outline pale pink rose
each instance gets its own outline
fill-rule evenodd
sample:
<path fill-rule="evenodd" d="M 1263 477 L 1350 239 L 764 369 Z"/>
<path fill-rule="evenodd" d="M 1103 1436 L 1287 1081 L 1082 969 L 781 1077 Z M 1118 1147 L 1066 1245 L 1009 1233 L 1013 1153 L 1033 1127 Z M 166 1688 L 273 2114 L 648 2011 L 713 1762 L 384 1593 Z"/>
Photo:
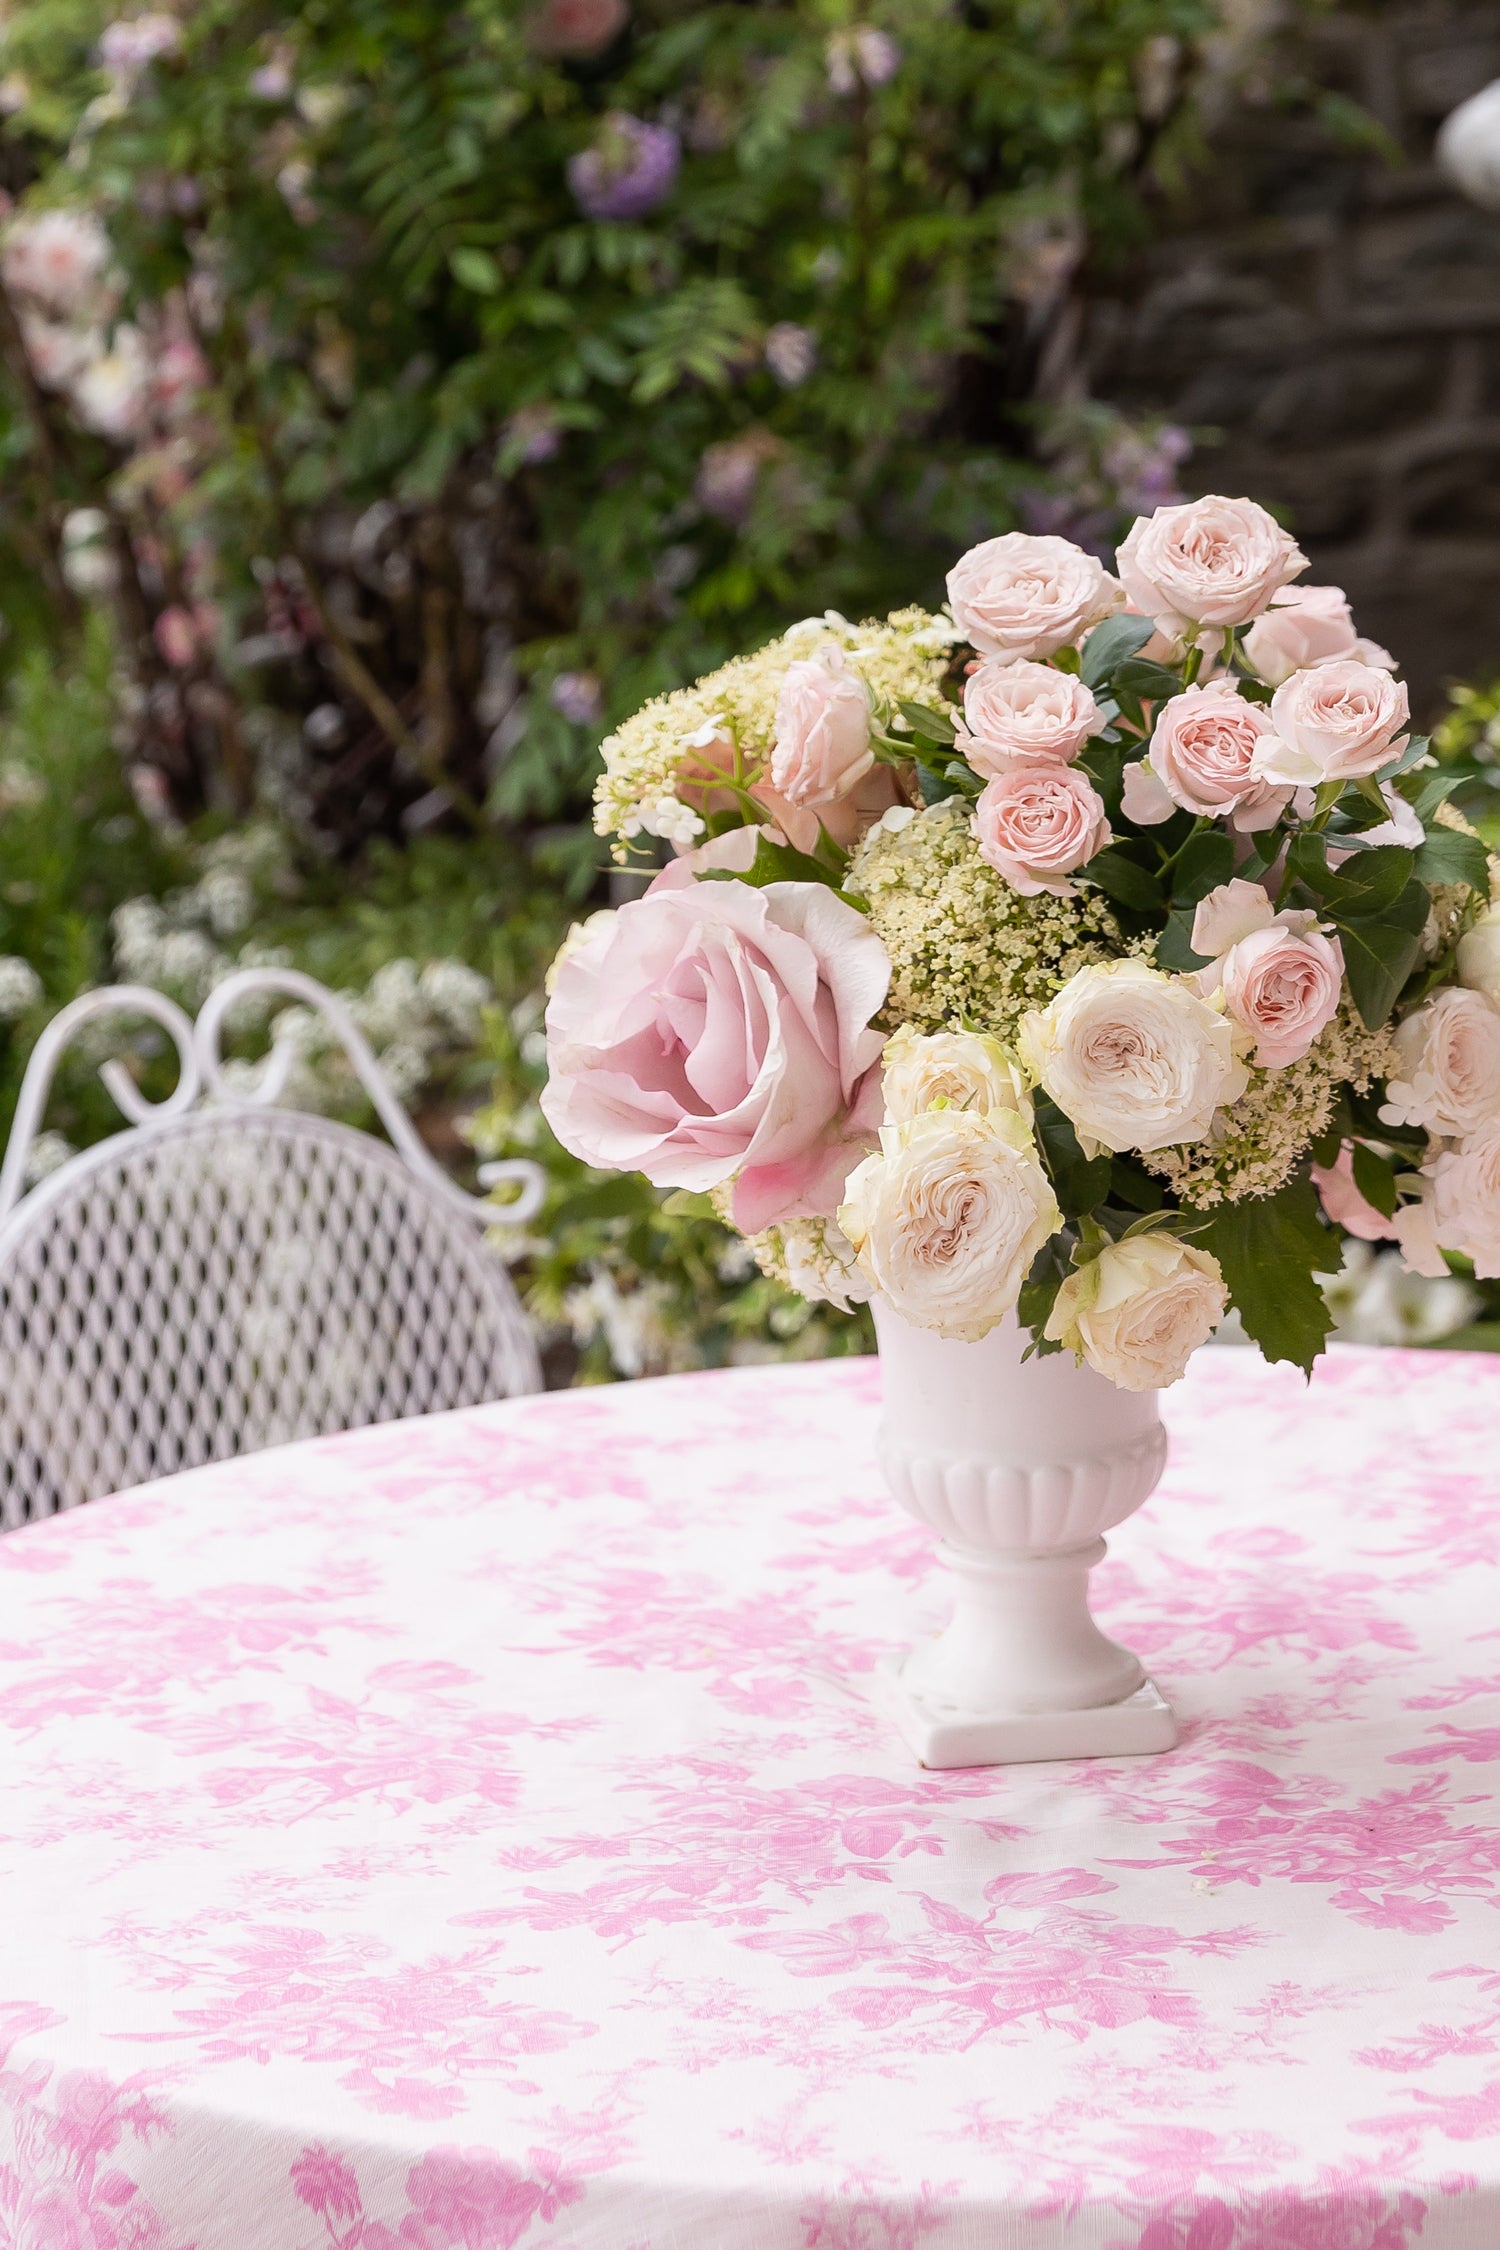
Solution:
<path fill-rule="evenodd" d="M 1107 723 L 1090 691 L 1077 676 L 1028 660 L 1007 664 L 990 657 L 968 676 L 964 690 L 965 730 L 959 737 L 962 751 L 975 771 L 991 779 L 1013 760 L 1065 763 L 1073 760 L 1089 738 L 1104 731 Z"/>
<path fill-rule="evenodd" d="M 1122 604 L 1120 589 L 1096 558 L 1059 536 L 1010 532 L 969 549 L 947 576 L 950 607 L 959 629 L 979 652 L 1005 663 L 1042 658 L 1076 642 L 1088 628 L 1114 612 Z"/>
<path fill-rule="evenodd" d="M 795 805 L 825 805 L 848 795 L 876 763 L 870 744 L 870 704 L 862 681 L 839 646 L 830 644 L 810 659 L 790 664 L 777 701 L 770 779 L 772 789 Z"/>
<path fill-rule="evenodd" d="M 1245 635 L 1243 646 L 1246 659 L 1261 679 L 1273 687 L 1279 686 L 1296 671 L 1351 657 L 1390 671 L 1395 661 L 1384 649 L 1356 634 L 1347 597 L 1340 588 L 1319 586 L 1287 586 Z"/>
<path fill-rule="evenodd" d="M 585 1162 L 607 1169 L 641 1171 L 655 1183 L 705 1191 L 735 1177 L 733 1221 L 753 1233 L 785 1217 L 831 1213 L 866 1133 L 879 1123 L 879 1062 L 884 1036 L 869 1024 L 885 998 L 890 966 L 883 946 L 863 917 L 822 884 L 778 883 L 759 890 L 730 879 L 664 890 L 628 904 L 585 934 L 557 965 L 547 1013 L 549 1080 L 541 1106 L 560 1142 Z"/>
<path fill-rule="evenodd" d="M 1338 1011 L 1344 968 L 1341 944 L 1312 925 L 1300 930 L 1290 925 L 1301 917 L 1295 911 L 1279 917 L 1276 925 L 1250 934 L 1232 947 L 1221 965 L 1219 982 L 1228 1016 L 1256 1038 L 1252 1059 L 1262 1069 L 1281 1069 L 1305 1056 Z"/>
<path fill-rule="evenodd" d="M 820 826 L 843 848 L 851 848 L 882 813 L 901 800 L 899 785 L 891 767 L 873 764 L 845 797 L 815 806 L 797 804 L 774 788 L 768 777 L 750 783 L 749 792 L 789 844 L 810 854 L 817 845 Z M 735 791 L 724 785 L 736 770 L 736 753 L 733 739 L 720 722 L 712 720 L 685 741 L 674 793 L 701 816 L 745 809 Z"/>
<path fill-rule="evenodd" d="M 1425 1180 L 1419 1200 L 1400 1204 L 1391 1222 L 1391 1233 L 1398 1245 L 1402 1264 L 1408 1272 L 1430 1279 L 1443 1279 L 1449 1277 L 1450 1270 L 1443 1256 L 1435 1225 L 1434 1184 L 1430 1175 Z"/>
<path fill-rule="evenodd" d="M 1286 808 L 1292 790 L 1271 785 L 1256 776 L 1251 767 L 1256 751 L 1272 729 L 1266 708 L 1246 701 L 1231 680 L 1219 679 L 1206 686 L 1191 686 L 1165 703 L 1157 714 L 1146 762 L 1174 805 L 1198 817 L 1217 818 L 1232 814 L 1235 827 L 1243 831 L 1270 826 Z"/>
<path fill-rule="evenodd" d="M 1158 508 L 1150 518 L 1138 518 L 1118 551 L 1117 569 L 1132 608 L 1155 619 L 1162 630 L 1177 636 L 1192 627 L 1232 627 L 1248 623 L 1266 609 L 1280 589 L 1307 565 L 1293 538 L 1261 507 L 1252 501 L 1212 495 L 1183 504 Z"/>
<path fill-rule="evenodd" d="M 763 838 L 777 843 L 786 839 L 775 827 L 754 825 L 729 830 L 698 845 L 678 849 L 676 855 L 652 880 L 645 895 L 653 895 L 664 890 L 679 890 L 691 887 L 703 873 L 720 870 L 739 875 L 748 874 Z"/>
<path fill-rule="evenodd" d="M 1396 1232 L 1394 1220 L 1388 1219 L 1367 1201 L 1354 1181 L 1352 1145 L 1347 1141 L 1342 1144 L 1336 1163 L 1330 1168 L 1313 1163 L 1311 1173 L 1325 1214 L 1331 1222 L 1359 1239 L 1370 1242 L 1394 1239 Z"/>
<path fill-rule="evenodd" d="M 1354 779 L 1373 774 L 1399 756 L 1406 743 L 1410 715 L 1407 687 L 1382 669 L 1351 659 L 1340 659 L 1295 673 L 1276 690 L 1270 707 L 1273 730 L 1258 747 L 1255 764 L 1258 776 L 1277 785 L 1315 786 L 1325 781 Z"/>
<path fill-rule="evenodd" d="M 1221 992 L 1228 1018 L 1255 1041 L 1252 1059 L 1260 1067 L 1275 1070 L 1304 1057 L 1338 1009 L 1344 969 L 1341 945 L 1318 929 L 1316 914 L 1299 908 L 1276 911 L 1262 886 L 1238 878 L 1207 894 L 1195 910 L 1192 937 L 1194 951 L 1217 956 L 1191 980 L 1205 999 Z"/>
<path fill-rule="evenodd" d="M 1432 1169 L 1431 1219 L 1433 1239 L 1443 1247 L 1472 1258 L 1477 1279 L 1500 1279 L 1500 1118 L 1494 1118 L 1456 1150 L 1439 1155 Z"/>
<path fill-rule="evenodd" d="M 1074 766 L 1054 764 L 1013 765 L 988 783 L 975 808 L 975 833 L 980 854 L 1016 890 L 1028 896 L 1046 891 L 1059 896 L 1071 895 L 1073 887 L 1065 878 L 1101 851 L 1111 839 L 1105 805 L 1086 775 Z"/>
<path fill-rule="evenodd" d="M 1398 1064 L 1388 1077 L 1382 1117 L 1389 1123 L 1416 1125 L 1441 1138 L 1461 1138 L 1500 1117 L 1500 1012 L 1485 994 L 1456 986 L 1441 989 L 1400 1024 L 1394 1033 Z"/>

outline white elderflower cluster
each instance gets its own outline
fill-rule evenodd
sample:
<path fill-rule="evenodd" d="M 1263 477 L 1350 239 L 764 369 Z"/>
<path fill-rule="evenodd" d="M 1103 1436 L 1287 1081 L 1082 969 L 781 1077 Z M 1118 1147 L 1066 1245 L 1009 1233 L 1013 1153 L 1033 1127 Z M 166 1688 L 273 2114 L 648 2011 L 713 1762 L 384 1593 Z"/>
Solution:
<path fill-rule="evenodd" d="M 1298 1061 L 1277 1070 L 1254 1070 L 1245 1093 L 1218 1114 L 1206 1138 L 1143 1154 L 1141 1161 L 1187 1203 L 1200 1209 L 1274 1193 L 1289 1177 L 1309 1147 L 1327 1127 L 1342 1086 L 1363 1093 L 1394 1067 L 1395 1052 L 1391 1033 L 1385 1026 L 1370 1032 L 1347 1000 L 1308 1053 Z"/>
<path fill-rule="evenodd" d="M 955 631 L 951 621 L 911 607 L 883 621 L 852 624 L 834 612 L 800 622 L 762 650 L 734 660 L 689 687 L 651 700 L 601 745 L 605 768 L 596 790 L 596 827 L 599 834 L 624 839 L 641 832 L 665 833 L 649 824 L 665 802 L 676 803 L 679 772 L 697 748 L 725 733 L 738 747 L 750 779 L 767 763 L 773 742 L 777 701 L 789 667 L 832 642 L 868 688 L 878 709 L 892 710 L 898 700 L 930 701 L 948 664 Z"/>
<path fill-rule="evenodd" d="M 1005 1041 L 1012 1038 L 1023 1014 L 1047 1003 L 1080 968 L 1131 952 L 1113 913 L 1099 894 L 1064 897 L 1019 894 L 980 856 L 967 803 L 955 798 L 918 812 L 902 807 L 887 813 L 855 851 L 846 875 L 846 888 L 865 901 L 870 922 L 891 957 L 891 986 L 884 1014 L 889 1022 L 933 1032 L 966 1017 Z"/>
<path fill-rule="evenodd" d="M 706 823 L 698 814 L 670 793 L 656 800 L 642 804 L 629 814 L 621 825 L 620 833 L 626 840 L 644 833 L 665 841 L 677 850 L 686 851 L 705 833 Z"/>
<path fill-rule="evenodd" d="M 748 1246 L 761 1272 L 810 1302 L 827 1302 L 846 1314 L 870 1298 L 870 1285 L 857 1264 L 854 1248 L 834 1218 L 792 1218 L 749 1239 Z"/>

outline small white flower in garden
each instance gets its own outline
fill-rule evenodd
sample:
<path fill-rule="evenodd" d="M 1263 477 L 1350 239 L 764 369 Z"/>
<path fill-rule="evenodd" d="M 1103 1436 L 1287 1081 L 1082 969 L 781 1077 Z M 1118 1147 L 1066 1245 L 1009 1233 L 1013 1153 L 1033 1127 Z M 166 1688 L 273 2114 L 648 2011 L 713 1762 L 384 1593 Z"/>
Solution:
<path fill-rule="evenodd" d="M 83 423 L 100 435 L 118 441 L 130 436 L 139 426 L 150 397 L 151 369 L 146 347 L 140 331 L 129 323 L 116 328 L 108 351 L 90 362 L 71 383 L 73 405 Z"/>
<path fill-rule="evenodd" d="M 111 280 L 113 259 L 110 241 L 101 224 L 90 214 L 70 209 L 55 209 L 17 219 L 6 231 L 0 247 L 0 272 L 8 289 L 50 317 L 70 323 L 95 321 L 108 315 L 116 299 Z"/>
<path fill-rule="evenodd" d="M 99 56 L 104 69 L 129 89 L 152 62 L 176 51 L 182 40 L 182 26 L 174 16 L 161 11 L 153 11 L 135 17 L 118 20 L 106 26 L 99 40 Z"/>
<path fill-rule="evenodd" d="M 1478 1289 L 1452 1275 L 1427 1278 L 1410 1273 L 1395 1250 L 1375 1251 L 1366 1240 L 1346 1242 L 1340 1272 L 1324 1280 L 1323 1293 L 1335 1320 L 1334 1335 L 1346 1342 L 1375 1346 L 1420 1346 L 1434 1343 L 1480 1316 L 1484 1302 Z"/>
<path fill-rule="evenodd" d="M 1439 991 L 1397 1027 L 1394 1038 L 1399 1064 L 1388 1080 L 1382 1118 L 1390 1124 L 1415 1124 L 1440 1137 L 1465 1137 L 1500 1114 L 1500 1009 L 1482 992 L 1453 986 Z"/>
<path fill-rule="evenodd" d="M 394 1041 L 379 1053 L 378 1062 L 397 1100 L 405 1106 L 411 1106 L 424 1088 L 430 1075 L 431 1066 L 430 1059 L 421 1046 L 412 1041 Z"/>
<path fill-rule="evenodd" d="M 833 1218 L 787 1220 L 780 1228 L 782 1259 L 790 1288 L 810 1302 L 825 1302 L 846 1313 L 869 1298 L 869 1283 L 857 1263 L 853 1245 Z"/>
<path fill-rule="evenodd" d="M 1201 998 L 1188 983 L 1131 958 L 1089 965 L 1076 973 L 1045 1009 L 1027 1014 L 1019 1029 L 1021 1061 L 1068 1117 L 1085 1145 L 1120 1152 L 1132 1149 L 1146 1152 L 1204 1138 L 1218 1109 L 1238 1099 L 1249 1082 L 1249 1072 L 1237 1055 L 1234 1029 L 1222 1009 Z"/>
<path fill-rule="evenodd" d="M 209 920 L 215 935 L 224 938 L 236 935 L 248 928 L 254 916 L 255 896 L 253 885 L 242 870 L 220 865 L 206 871 L 196 887 L 198 899 Z"/>
<path fill-rule="evenodd" d="M 1034 1113 L 1030 1089 L 1016 1058 L 995 1037 L 964 1031 L 923 1034 L 903 1024 L 885 1045 L 882 1084 L 885 1123 L 900 1124 L 940 1103 L 985 1117 L 1001 1109 L 1017 1113 L 1029 1127 Z"/>
<path fill-rule="evenodd" d="M 482 1031 L 484 1010 L 494 1004 L 495 994 L 489 979 L 465 963 L 455 959 L 440 959 L 428 963 L 421 972 L 420 987 L 423 996 L 458 1042 L 468 1044 L 477 1041 Z"/>
<path fill-rule="evenodd" d="M 1269 606 L 1277 592 L 1307 565 L 1295 541 L 1264 508 L 1252 501 L 1212 495 L 1180 505 L 1158 508 L 1150 518 L 1138 518 L 1118 550 L 1117 570 L 1132 608 L 1174 637 L 1194 628 L 1239 626 L 1250 622 Z"/>
<path fill-rule="evenodd" d="M 873 89 L 889 82 L 900 65 L 901 51 L 896 41 L 887 33 L 874 26 L 859 25 L 836 33 L 828 39 L 825 55 L 828 82 L 832 91 L 841 95 L 851 94 L 860 83 Z"/>
<path fill-rule="evenodd" d="M 28 1150 L 23 1173 L 24 1185 L 30 1188 L 57 1171 L 75 1155 L 75 1149 L 60 1132 L 48 1130 L 38 1134 Z"/>
<path fill-rule="evenodd" d="M 85 599 L 102 597 L 112 591 L 118 579 L 118 565 L 107 540 L 108 521 L 103 511 L 94 507 L 71 510 L 62 525 L 62 566 L 64 577 L 72 590 Z"/>
<path fill-rule="evenodd" d="M 31 809 L 44 802 L 47 794 L 47 785 L 41 774 L 21 760 L 13 758 L 0 762 L 0 811 L 15 809 Z"/>
<path fill-rule="evenodd" d="M 291 50 L 277 47 L 273 50 L 269 60 L 252 70 L 247 81 L 248 91 L 258 99 L 273 102 L 286 101 L 292 90 Z"/>
<path fill-rule="evenodd" d="M 786 388 L 794 388 L 806 381 L 816 366 L 818 355 L 817 340 L 812 330 L 797 323 L 787 321 L 774 324 L 767 332 L 764 345 L 764 361 L 775 379 Z"/>
<path fill-rule="evenodd" d="M 1044 1330 L 1047 1337 L 1071 1350 L 1120 1389 L 1137 1392 L 1166 1387 L 1181 1379 L 1191 1354 L 1206 1341 L 1226 1310 L 1229 1295 L 1217 1259 L 1161 1232 L 1150 1232 L 1106 1246 L 1097 1257 L 1068 1277 L 1059 1290 Z"/>
<path fill-rule="evenodd" d="M 0 956 L 0 1022 L 14 1021 L 40 1003 L 44 995 L 42 981 L 28 961 L 18 956 Z"/>
<path fill-rule="evenodd" d="M 1463 102 L 1448 115 L 1438 134 L 1435 152 L 1442 171 L 1472 202 L 1487 210 L 1500 209 L 1500 80 L 1495 80 Z"/>
<path fill-rule="evenodd" d="M 593 673 L 584 671 L 568 671 L 558 675 L 549 691 L 551 703 L 569 723 L 584 726 L 594 726 L 601 716 L 601 697 L 599 681 Z"/>
<path fill-rule="evenodd" d="M 316 131 L 324 130 L 339 121 L 352 106 L 353 96 L 349 87 L 328 81 L 322 84 L 302 87 L 296 93 L 296 106 L 303 119 Z"/>
<path fill-rule="evenodd" d="M 1025 1121 L 1004 1108 L 985 1115 L 962 1109 L 935 1109 L 881 1130 L 879 1148 L 850 1173 L 838 1219 L 875 1291 L 902 1317 L 947 1337 L 976 1342 L 1011 1312 L 1035 1254 L 1063 1222 Z"/>
<path fill-rule="evenodd" d="M 1058 536 L 1011 532 L 967 550 L 947 576 L 947 590 L 954 619 L 961 633 L 983 654 L 1007 663 L 1047 657 L 1076 642 L 1089 628 L 1118 609 L 1124 599 L 1120 588 L 1094 556 Z"/>

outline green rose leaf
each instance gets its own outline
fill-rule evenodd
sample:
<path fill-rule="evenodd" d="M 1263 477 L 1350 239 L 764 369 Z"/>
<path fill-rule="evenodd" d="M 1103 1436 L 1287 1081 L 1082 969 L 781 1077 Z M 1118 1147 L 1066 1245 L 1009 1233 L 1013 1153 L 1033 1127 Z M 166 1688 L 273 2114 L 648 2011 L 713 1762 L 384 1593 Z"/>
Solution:
<path fill-rule="evenodd" d="M 1488 851 L 1482 839 L 1448 827 L 1433 827 L 1415 856 L 1415 870 L 1418 877 L 1426 884 L 1467 884 L 1487 899 L 1490 894 Z"/>
<path fill-rule="evenodd" d="M 1230 881 L 1235 871 L 1234 843 L 1228 835 L 1218 830 L 1209 830 L 1190 838 L 1179 855 L 1171 876 L 1173 901 L 1177 906 L 1194 905 L 1211 891 Z"/>
<path fill-rule="evenodd" d="M 951 747 L 957 736 L 951 716 L 933 707 L 898 698 L 897 709 L 908 722 L 914 735 L 926 743 Z"/>
<path fill-rule="evenodd" d="M 722 868 L 708 869 L 698 877 L 698 881 L 740 881 L 756 889 L 785 881 L 816 882 L 837 891 L 840 884 L 840 871 L 788 845 L 776 845 L 763 835 L 758 840 L 756 853 L 749 869 L 742 873 Z"/>
<path fill-rule="evenodd" d="M 1340 917 L 1356 918 L 1382 913 L 1399 897 L 1412 878 L 1414 854 L 1403 846 L 1379 845 L 1355 852 L 1336 869 L 1329 868 L 1326 858 L 1327 837 L 1303 831 L 1293 839 L 1288 855 L 1289 870 Z"/>
<path fill-rule="evenodd" d="M 1352 1166 L 1355 1185 L 1368 1203 L 1384 1217 L 1390 1218 L 1396 1210 L 1398 1197 L 1396 1178 L 1390 1166 L 1363 1143 L 1355 1143 Z"/>
<path fill-rule="evenodd" d="M 1084 645 L 1080 671 L 1084 683 L 1092 689 L 1103 685 L 1117 668 L 1128 660 L 1153 637 L 1155 626 L 1152 620 L 1129 615 L 1117 615 L 1101 623 L 1089 636 Z"/>
<path fill-rule="evenodd" d="M 1318 1199 L 1309 1178 L 1294 1179 L 1274 1195 L 1222 1205 L 1203 1215 L 1205 1224 L 1195 1239 L 1218 1259 L 1233 1302 L 1247 1333 L 1269 1360 L 1288 1360 L 1309 1373 L 1333 1325 L 1333 1317 L 1315 1276 L 1338 1266 L 1337 1242 L 1320 1220 Z"/>
<path fill-rule="evenodd" d="M 1397 998 L 1420 958 L 1422 933 L 1429 909 L 1428 893 L 1420 883 L 1412 881 L 1381 917 L 1347 919 L 1340 911 L 1336 917 L 1349 985 L 1360 1015 L 1368 1029 L 1376 1029 L 1388 1019 Z"/>
<path fill-rule="evenodd" d="M 1149 913 L 1160 911 L 1166 902 L 1157 877 L 1115 848 L 1106 848 L 1087 863 L 1080 872 L 1093 881 L 1112 899 L 1136 912 Z"/>
<path fill-rule="evenodd" d="M 1117 667 L 1112 679 L 1112 684 L 1116 692 L 1156 703 L 1167 700 L 1181 692 L 1181 682 L 1177 675 L 1166 667 L 1152 661 L 1131 657 Z"/>

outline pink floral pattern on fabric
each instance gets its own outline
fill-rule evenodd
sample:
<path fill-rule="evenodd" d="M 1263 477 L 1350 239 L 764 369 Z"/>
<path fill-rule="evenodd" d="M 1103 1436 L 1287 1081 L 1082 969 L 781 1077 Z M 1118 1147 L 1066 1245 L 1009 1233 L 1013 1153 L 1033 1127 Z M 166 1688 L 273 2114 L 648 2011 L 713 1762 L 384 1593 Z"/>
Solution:
<path fill-rule="evenodd" d="M 1206 1354 L 1167 1400 L 1174 1456 L 1156 1500 L 1113 1538 L 1097 1606 L 1149 1660 L 1185 1722 L 1182 1747 L 1166 1758 L 928 1775 L 913 1766 L 863 1690 L 876 1658 L 939 1621 L 944 1588 L 925 1534 L 896 1515 L 872 1462 L 879 1375 L 874 1362 L 678 1378 L 398 1425 L 202 1471 L 0 1541 L 0 2250 L 881 2250 L 1476 2250 L 1500 2235 L 1500 1365 L 1473 1357 L 1344 1353 L 1304 1385 L 1246 1353 Z"/>

